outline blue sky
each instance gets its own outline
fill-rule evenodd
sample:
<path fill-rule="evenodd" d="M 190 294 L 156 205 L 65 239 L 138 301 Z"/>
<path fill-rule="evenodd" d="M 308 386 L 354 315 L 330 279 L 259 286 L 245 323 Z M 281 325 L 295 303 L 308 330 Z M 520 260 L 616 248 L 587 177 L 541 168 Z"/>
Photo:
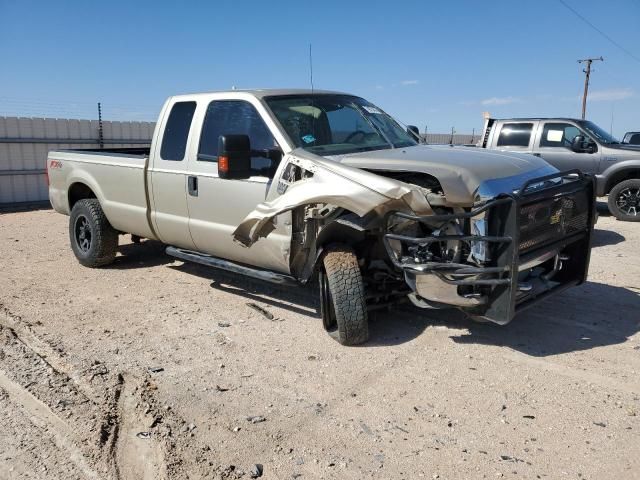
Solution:
<path fill-rule="evenodd" d="M 576 59 L 604 55 L 605 61 L 594 64 L 587 116 L 609 131 L 613 115 L 613 134 L 620 136 L 627 130 L 640 130 L 640 4 L 635 0 L 590 1 L 564 0 L 629 52 L 625 53 L 572 14 L 559 0 L 474 2 L 288 1 L 211 1 L 205 2 L 133 1 L 81 2 L 0 0 L 0 115 L 95 117 L 95 102 L 102 101 L 105 119 L 153 120 L 164 99 L 171 94 L 236 88 L 309 86 L 308 47 L 313 44 L 314 87 L 352 92 L 372 101 L 402 121 L 436 133 L 449 131 L 453 127 L 462 134 L 481 127 L 483 110 L 497 116 L 579 116 L 584 74 Z"/>

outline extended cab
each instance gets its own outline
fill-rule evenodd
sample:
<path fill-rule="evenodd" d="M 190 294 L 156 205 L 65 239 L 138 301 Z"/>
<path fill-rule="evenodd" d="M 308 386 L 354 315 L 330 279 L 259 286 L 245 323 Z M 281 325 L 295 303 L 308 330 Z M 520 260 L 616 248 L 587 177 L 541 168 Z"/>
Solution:
<path fill-rule="evenodd" d="M 640 146 L 621 143 L 605 131 L 590 121 L 567 118 L 533 118 L 497 119 L 487 118 L 485 122 L 483 136 L 478 146 L 489 149 L 533 154 L 542 158 L 560 170 L 577 169 L 596 177 L 596 190 L 598 196 L 608 195 L 608 206 L 611 213 L 620 220 L 631 221 L 640 221 Z"/>
<path fill-rule="evenodd" d="M 535 156 L 418 145 L 411 134 L 376 106 L 359 97 L 341 93 L 298 90 L 253 90 L 184 95 L 169 98 L 161 111 L 150 149 L 51 151 L 47 160 L 51 203 L 58 212 L 69 215 L 70 246 L 81 264 L 91 267 L 105 266 L 115 260 L 119 233 L 158 240 L 168 245 L 166 253 L 185 261 L 192 261 L 283 285 L 296 285 L 318 278 L 323 326 L 344 345 L 368 340 L 368 311 L 408 298 L 420 308 L 459 308 L 476 320 L 507 324 L 519 310 L 586 279 L 594 214 L 593 180 L 577 172 L 560 172 Z"/>

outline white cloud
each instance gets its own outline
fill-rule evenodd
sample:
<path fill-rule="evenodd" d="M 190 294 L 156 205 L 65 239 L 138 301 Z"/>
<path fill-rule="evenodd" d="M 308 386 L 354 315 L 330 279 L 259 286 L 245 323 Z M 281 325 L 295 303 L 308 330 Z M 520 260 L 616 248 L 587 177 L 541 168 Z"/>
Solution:
<path fill-rule="evenodd" d="M 374 88 L 377 90 L 383 90 L 384 88 L 384 86 L 382 85 L 376 85 Z"/>
<path fill-rule="evenodd" d="M 592 91 L 588 93 L 588 101 L 611 101 L 622 100 L 633 97 L 635 96 L 635 92 L 630 88 L 621 88 L 617 89 L 599 90 Z"/>
<path fill-rule="evenodd" d="M 420 83 L 419 80 L 404 80 L 400 82 L 402 86 L 416 85 Z"/>
<path fill-rule="evenodd" d="M 517 98 L 509 96 L 510 97 L 493 97 L 480 101 L 481 105 L 487 106 L 492 105 L 505 105 L 515 103 L 519 103 L 522 101 Z"/>

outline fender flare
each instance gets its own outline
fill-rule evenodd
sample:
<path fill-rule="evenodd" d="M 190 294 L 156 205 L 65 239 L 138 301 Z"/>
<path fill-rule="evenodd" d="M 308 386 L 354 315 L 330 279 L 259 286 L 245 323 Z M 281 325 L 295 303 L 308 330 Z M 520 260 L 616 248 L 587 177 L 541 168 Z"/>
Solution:
<path fill-rule="evenodd" d="M 631 178 L 640 178 L 640 157 L 639 159 L 627 160 L 611 165 L 599 175 L 597 175 L 597 195 L 602 196 L 608 194 L 615 184 L 619 183 L 622 179 Z M 633 174 L 631 176 L 625 175 L 629 173 Z M 614 180 L 619 179 L 619 182 Z"/>
<path fill-rule="evenodd" d="M 73 176 L 68 179 L 67 186 L 67 193 L 66 197 L 67 203 L 67 207 L 70 213 L 72 209 L 69 196 L 71 191 L 71 187 L 75 184 L 82 184 L 89 188 L 93 192 L 103 209 L 104 210 L 105 199 L 104 194 L 97 181 L 89 174 L 86 171 L 78 170 Z M 108 220 L 111 221 L 108 217 L 108 213 L 105 211 Z"/>

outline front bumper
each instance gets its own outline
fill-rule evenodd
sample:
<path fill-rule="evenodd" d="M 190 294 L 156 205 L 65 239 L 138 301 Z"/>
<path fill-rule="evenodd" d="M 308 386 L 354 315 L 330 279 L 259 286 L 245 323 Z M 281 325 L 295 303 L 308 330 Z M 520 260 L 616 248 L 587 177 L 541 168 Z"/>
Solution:
<path fill-rule="evenodd" d="M 595 216 L 594 179 L 577 171 L 567 171 L 541 177 L 528 181 L 515 193 L 503 195 L 471 211 L 459 214 L 420 216 L 399 212 L 390 212 L 386 219 L 387 228 L 383 241 L 388 254 L 395 267 L 403 273 L 406 281 L 413 291 L 411 295 L 414 303 L 432 307 L 456 307 L 471 315 L 499 324 L 511 322 L 515 314 L 540 300 L 586 280 L 590 258 L 591 238 Z M 452 242 L 466 245 L 465 251 L 471 251 L 473 245 L 485 245 L 491 255 L 481 266 L 461 260 L 457 263 L 437 261 L 427 262 L 401 254 L 411 245 L 424 246 L 434 242 Z M 427 223 L 454 221 L 467 224 L 482 213 L 488 216 L 487 234 L 459 234 L 416 237 L 391 233 L 390 226 L 398 219 Z"/>

